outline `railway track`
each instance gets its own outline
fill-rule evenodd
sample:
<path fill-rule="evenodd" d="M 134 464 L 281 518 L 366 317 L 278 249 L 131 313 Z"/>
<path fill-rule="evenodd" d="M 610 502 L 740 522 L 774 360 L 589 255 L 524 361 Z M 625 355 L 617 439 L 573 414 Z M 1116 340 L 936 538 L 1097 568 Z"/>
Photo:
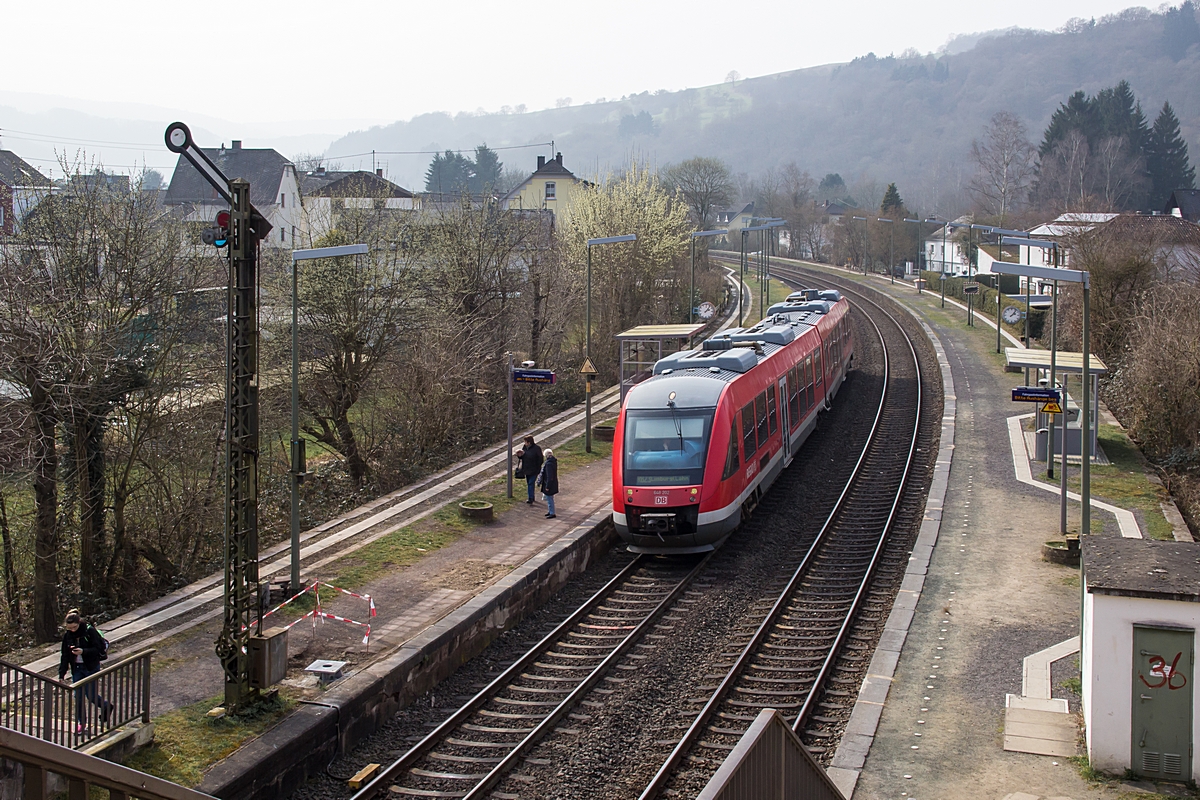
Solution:
<path fill-rule="evenodd" d="M 622 658 L 637 656 L 631 652 L 701 573 L 709 558 L 687 561 L 640 556 L 497 678 L 354 796 L 358 800 L 387 795 L 434 798 L 477 798 L 486 796 L 499 780 L 519 764 L 535 743 L 554 730 L 570 736 L 572 730 L 559 728 L 564 719 L 586 724 L 589 715 L 573 713 L 591 692 L 604 692 L 598 685 L 603 681 L 620 682 L 622 678 L 609 674 L 622 667 Z"/>
<path fill-rule="evenodd" d="M 634 642 L 602 627 L 644 628 L 646 624 L 617 617 L 602 620 L 601 630 L 577 630 L 576 638 L 603 637 L 591 643 L 606 666 L 594 680 L 563 680 L 563 668 L 540 674 L 520 665 L 556 663 L 536 655 L 549 636 L 387 770 L 387 774 L 353 797 L 358 800 L 390 794 L 431 797 L 585 797 L 672 796 L 695 796 L 762 707 L 779 708 L 789 717 L 818 754 L 840 735 L 907 558 L 907 536 L 892 543 L 887 535 L 898 526 L 907 533 L 924 500 L 904 495 L 918 445 L 923 391 L 917 354 L 903 327 L 881 307 L 871 309 L 881 322 L 871 324 L 886 362 L 886 376 L 868 436 L 847 481 L 827 494 L 828 517 L 815 533 L 804 533 L 799 520 L 790 521 L 797 530 L 780 532 L 786 554 L 765 577 L 754 577 L 753 597 L 728 618 L 730 634 L 712 644 L 711 671 L 682 690 L 665 686 L 650 691 L 667 711 L 625 698 L 625 710 L 613 696 L 647 672 L 650 659 L 697 642 L 677 639 L 676 629 L 695 639 L 703 609 L 723 606 L 719 593 L 750 578 L 738 572 L 738 548 L 762 543 L 762 530 L 709 556 L 696 569 L 708 569 L 672 610 L 663 604 L 656 613 L 665 619 L 652 644 Z M 625 787 L 562 785 L 570 771 L 561 768 L 589 744 L 592 730 L 607 726 L 620 733 L 623 758 L 640 742 L 636 765 L 622 765 L 621 772 L 646 775 L 632 792 L 628 773 Z M 563 702 L 583 712 L 565 724 Z M 523 722 L 521 716 L 470 718 L 481 713 L 532 715 Z M 764 502 L 788 505 L 776 488 Z M 508 705 L 490 699 L 492 690 L 507 692 Z M 526 675 L 519 690 L 504 676 Z M 591 613 L 587 603 L 567 620 Z M 537 703 L 547 704 L 537 714 L 524 710 Z M 630 641 L 622 657 L 614 645 Z M 593 759 L 612 764 L 611 755 Z M 861 296 L 860 309 L 872 305 Z"/>

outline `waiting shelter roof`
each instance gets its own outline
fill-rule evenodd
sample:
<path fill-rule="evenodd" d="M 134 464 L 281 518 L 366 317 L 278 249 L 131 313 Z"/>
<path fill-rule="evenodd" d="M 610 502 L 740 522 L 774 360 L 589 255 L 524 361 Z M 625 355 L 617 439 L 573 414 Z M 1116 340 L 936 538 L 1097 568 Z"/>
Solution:
<path fill-rule="evenodd" d="M 1039 350 L 1010 347 L 1005 350 L 1007 366 L 1015 368 L 1050 369 L 1051 354 L 1050 350 Z M 1064 373 L 1081 374 L 1083 362 L 1081 352 L 1060 351 L 1056 355 L 1056 370 Z M 1089 371 L 1094 375 L 1107 373 L 1110 369 L 1094 354 L 1089 354 Z"/>
<path fill-rule="evenodd" d="M 705 327 L 706 323 L 696 323 L 694 324 L 678 324 L 644 325 L 634 327 L 616 335 L 616 340 L 654 340 L 691 338 L 697 334 Z"/>

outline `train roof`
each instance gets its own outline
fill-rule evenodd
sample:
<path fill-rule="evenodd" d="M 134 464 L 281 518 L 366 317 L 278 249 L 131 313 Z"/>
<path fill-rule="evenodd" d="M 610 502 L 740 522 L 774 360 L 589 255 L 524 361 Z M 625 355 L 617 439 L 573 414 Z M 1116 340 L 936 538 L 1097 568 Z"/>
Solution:
<path fill-rule="evenodd" d="M 677 408 L 712 408 L 716 405 L 728 379 L 721 381 L 710 380 L 710 373 L 699 370 L 697 374 L 686 374 L 674 375 L 672 380 L 666 381 L 658 377 L 653 377 L 634 386 L 626 396 L 626 409 L 663 409 L 668 407 L 668 402 L 673 401 Z M 737 373 L 728 373 L 730 378 L 735 377 Z"/>

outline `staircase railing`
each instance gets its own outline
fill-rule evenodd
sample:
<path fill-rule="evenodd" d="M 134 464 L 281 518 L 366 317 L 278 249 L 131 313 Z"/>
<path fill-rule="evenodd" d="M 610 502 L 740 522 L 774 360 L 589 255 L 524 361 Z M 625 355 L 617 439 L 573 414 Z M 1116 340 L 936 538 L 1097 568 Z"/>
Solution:
<path fill-rule="evenodd" d="M 65 779 L 68 798 L 89 798 L 92 786 L 107 791 L 109 800 L 213 800 L 211 796 L 97 757 L 91 756 L 18 731 L 0 727 L 0 755 L 5 767 L 0 784 L 16 784 L 24 800 L 46 800 L 59 794 L 62 790 L 52 786 L 51 775 L 57 775 Z"/>
<path fill-rule="evenodd" d="M 150 722 L 150 690 L 151 658 L 155 650 L 148 649 L 122 659 L 83 680 L 73 683 L 59 681 L 0 659 L 0 726 L 63 746 L 77 748 L 85 746 L 127 723 L 139 719 L 144 722 Z"/>

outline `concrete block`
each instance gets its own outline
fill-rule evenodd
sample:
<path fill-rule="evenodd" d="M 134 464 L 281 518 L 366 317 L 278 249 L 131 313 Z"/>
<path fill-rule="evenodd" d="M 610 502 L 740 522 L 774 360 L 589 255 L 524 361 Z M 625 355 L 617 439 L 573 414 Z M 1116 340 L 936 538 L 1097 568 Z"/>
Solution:
<path fill-rule="evenodd" d="M 874 737 L 845 733 L 831 763 L 831 768 L 837 768 L 855 770 L 861 770 L 868 754 Z"/>
<path fill-rule="evenodd" d="M 915 608 L 893 608 L 885 624 L 885 629 L 894 629 L 908 631 L 915 613 Z"/>
<path fill-rule="evenodd" d="M 853 770 L 836 767 L 831 767 L 826 770 L 828 775 L 844 798 L 851 798 L 860 774 L 860 770 Z"/>
<path fill-rule="evenodd" d="M 884 707 L 881 703 L 857 703 L 844 731 L 848 734 L 860 734 L 866 736 L 874 736 Z"/>
<path fill-rule="evenodd" d="M 882 705 L 886 701 L 891 684 L 890 678 L 884 677 L 876 677 L 869 674 L 864 680 L 858 695 L 858 702 L 865 702 L 874 703 Z"/>
<path fill-rule="evenodd" d="M 900 654 L 898 650 L 888 650 L 876 649 L 869 666 L 867 679 L 878 678 L 884 678 L 888 679 L 893 678 Z"/>
<path fill-rule="evenodd" d="M 907 634 L 906 630 L 889 629 L 884 629 L 877 646 L 877 651 L 881 650 L 894 651 L 898 653 L 903 649 Z"/>
<path fill-rule="evenodd" d="M 924 575 L 906 574 L 901 584 L 900 592 L 909 592 L 919 595 L 922 590 L 925 580 Z"/>

